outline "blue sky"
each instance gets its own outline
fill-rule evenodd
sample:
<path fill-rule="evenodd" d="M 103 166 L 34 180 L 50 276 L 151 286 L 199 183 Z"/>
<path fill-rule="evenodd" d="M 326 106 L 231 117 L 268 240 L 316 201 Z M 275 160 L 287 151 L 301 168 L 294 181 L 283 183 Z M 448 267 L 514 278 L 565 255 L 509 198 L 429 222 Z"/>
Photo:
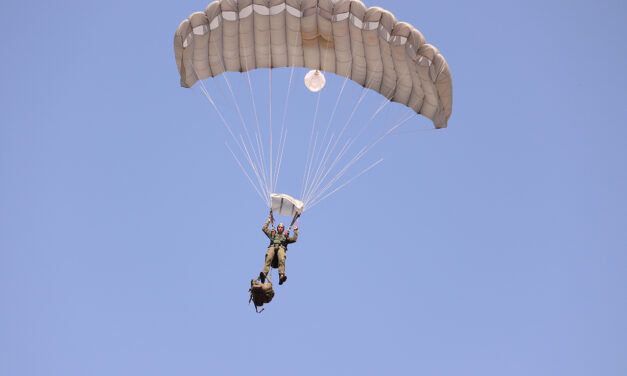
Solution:
<path fill-rule="evenodd" d="M 287 263 L 288 280 L 261 316 L 247 305 L 247 282 L 260 270 L 267 241 L 259 229 L 268 212 L 224 146 L 227 134 L 200 91 L 180 88 L 172 47 L 173 32 L 184 17 L 207 6 L 207 1 L 2 2 L 0 12 L 4 51 L 0 69 L 0 375 L 257 374 L 566 375 L 625 375 L 627 371 L 627 254 L 627 158 L 625 46 L 627 5 L 623 2 L 399 1 L 365 2 L 384 7 L 418 28 L 445 56 L 453 73 L 454 109 L 447 130 L 416 131 L 430 126 L 426 119 L 415 119 L 404 132 L 391 136 L 367 157 L 384 162 L 302 216 L 300 241 L 289 248 Z M 288 194 L 298 190 L 302 177 L 303 141 L 308 137 L 315 97 L 302 89 L 302 71 L 296 71 L 285 166 L 278 186 Z M 402 107 L 390 106 L 385 115 L 394 118 Z M 330 76 L 327 91 L 337 90 L 338 80 Z M 276 102 L 284 101 L 277 76 Z M 347 117 L 351 107 L 341 107 L 339 115 Z"/>

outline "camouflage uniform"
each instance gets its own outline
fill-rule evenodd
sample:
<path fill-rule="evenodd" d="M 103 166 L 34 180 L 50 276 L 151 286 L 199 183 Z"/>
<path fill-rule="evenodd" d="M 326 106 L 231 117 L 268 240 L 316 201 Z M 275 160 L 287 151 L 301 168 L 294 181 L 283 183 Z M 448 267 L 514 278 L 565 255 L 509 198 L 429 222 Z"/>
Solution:
<path fill-rule="evenodd" d="M 263 226 L 262 230 L 270 240 L 270 245 L 266 253 L 263 274 L 267 276 L 271 266 L 273 258 L 276 256 L 278 259 L 278 269 L 280 275 L 285 275 L 285 265 L 287 245 L 296 242 L 298 238 L 298 229 L 294 229 L 294 236 L 289 238 L 287 230 L 284 234 L 280 234 L 275 231 L 268 230 L 268 226 L 271 220 L 267 220 Z"/>

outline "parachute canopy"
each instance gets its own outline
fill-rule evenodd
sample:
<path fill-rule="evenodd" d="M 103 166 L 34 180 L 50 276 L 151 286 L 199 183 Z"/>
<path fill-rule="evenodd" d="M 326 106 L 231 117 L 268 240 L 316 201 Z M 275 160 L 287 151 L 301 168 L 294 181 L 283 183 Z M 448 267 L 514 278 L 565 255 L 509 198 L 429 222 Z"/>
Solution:
<path fill-rule="evenodd" d="M 275 213 L 282 215 L 289 216 L 293 216 L 300 215 L 304 208 L 304 203 L 286 194 L 277 194 L 271 193 L 271 210 Z"/>
<path fill-rule="evenodd" d="M 452 82 L 449 67 L 437 48 L 427 43 L 421 33 L 410 24 L 398 21 L 392 13 L 379 7 L 368 8 L 359 0 L 218 0 L 209 4 L 205 11 L 193 13 L 179 25 L 174 38 L 175 57 L 183 87 L 192 87 L 196 81 L 219 75 L 226 71 L 243 72 L 258 68 L 301 67 L 333 73 L 350 79 L 362 86 L 374 90 L 390 100 L 405 105 L 433 121 L 435 128 L 445 128 L 452 111 Z"/>

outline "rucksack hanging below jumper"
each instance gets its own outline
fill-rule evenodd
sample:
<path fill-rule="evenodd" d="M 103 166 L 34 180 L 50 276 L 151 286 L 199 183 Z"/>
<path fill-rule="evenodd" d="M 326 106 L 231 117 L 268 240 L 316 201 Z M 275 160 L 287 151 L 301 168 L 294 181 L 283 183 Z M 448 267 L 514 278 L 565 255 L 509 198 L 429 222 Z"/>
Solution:
<path fill-rule="evenodd" d="M 256 312 L 260 313 L 265 309 L 258 310 L 258 307 L 260 307 L 267 303 L 271 302 L 274 296 L 274 291 L 272 285 L 271 281 L 270 283 L 271 276 L 269 274 L 267 283 L 262 283 L 254 279 L 251 280 L 251 286 L 249 290 L 250 294 L 249 303 L 252 301 L 255 307 Z"/>

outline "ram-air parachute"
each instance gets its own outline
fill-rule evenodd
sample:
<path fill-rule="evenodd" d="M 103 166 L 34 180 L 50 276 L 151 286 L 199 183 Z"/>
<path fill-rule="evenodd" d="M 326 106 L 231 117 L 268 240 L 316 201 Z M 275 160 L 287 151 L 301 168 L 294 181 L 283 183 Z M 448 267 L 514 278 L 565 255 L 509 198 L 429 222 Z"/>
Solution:
<path fill-rule="evenodd" d="M 351 167 L 377 143 L 379 138 L 363 147 L 345 164 L 341 161 L 348 156 L 357 136 L 349 125 L 357 109 L 352 107 L 344 111 L 351 115 L 346 123 L 341 122 L 335 131 L 329 129 L 348 80 L 364 88 L 365 92 L 372 91 L 379 93 L 384 105 L 395 102 L 408 107 L 412 119 L 417 113 L 431 120 L 435 128 L 445 128 L 452 111 L 452 84 L 450 70 L 444 58 L 435 47 L 427 43 L 421 32 L 408 23 L 398 21 L 392 13 L 379 7 L 368 8 L 359 0 L 222 0 L 213 2 L 202 12 L 195 12 L 181 22 L 175 33 L 174 48 L 181 86 L 189 88 L 197 83 L 218 114 L 218 118 L 227 128 L 231 143 L 237 146 L 232 152 L 248 179 L 268 206 L 272 205 L 271 195 L 275 191 L 287 136 L 285 120 L 295 67 L 311 70 L 303 79 L 308 89 L 320 95 L 325 92 L 325 80 L 344 80 L 337 102 L 327 110 L 319 110 L 320 97 L 311 101 L 315 110 L 309 145 L 301 147 L 307 157 L 300 201 L 293 199 L 300 208 L 309 208 L 350 182 L 342 180 Z M 272 115 L 272 71 L 283 67 L 291 68 L 284 114 Z M 250 70 L 269 68 L 269 121 L 260 121 L 258 103 L 262 98 L 252 92 L 259 86 L 251 77 Z M 241 96 L 234 95 L 234 88 L 225 72 L 246 72 L 245 83 L 250 86 L 251 104 L 243 105 Z M 222 75 L 228 89 L 213 95 L 204 82 L 216 81 Z M 233 98 L 233 106 L 228 109 L 219 105 L 216 96 Z M 400 122 L 383 129 L 383 138 L 407 121 L 403 118 Z M 239 118 L 236 125 L 225 118 L 228 111 L 236 111 Z M 321 111 L 331 116 L 326 131 L 320 115 Z M 256 119 L 247 119 L 242 113 L 251 107 Z M 374 108 L 371 120 L 379 114 L 381 108 Z M 282 119 L 284 123 L 273 128 L 273 123 Z M 280 129 L 280 136 L 272 135 Z M 413 18 L 410 13 L 403 18 Z"/>

